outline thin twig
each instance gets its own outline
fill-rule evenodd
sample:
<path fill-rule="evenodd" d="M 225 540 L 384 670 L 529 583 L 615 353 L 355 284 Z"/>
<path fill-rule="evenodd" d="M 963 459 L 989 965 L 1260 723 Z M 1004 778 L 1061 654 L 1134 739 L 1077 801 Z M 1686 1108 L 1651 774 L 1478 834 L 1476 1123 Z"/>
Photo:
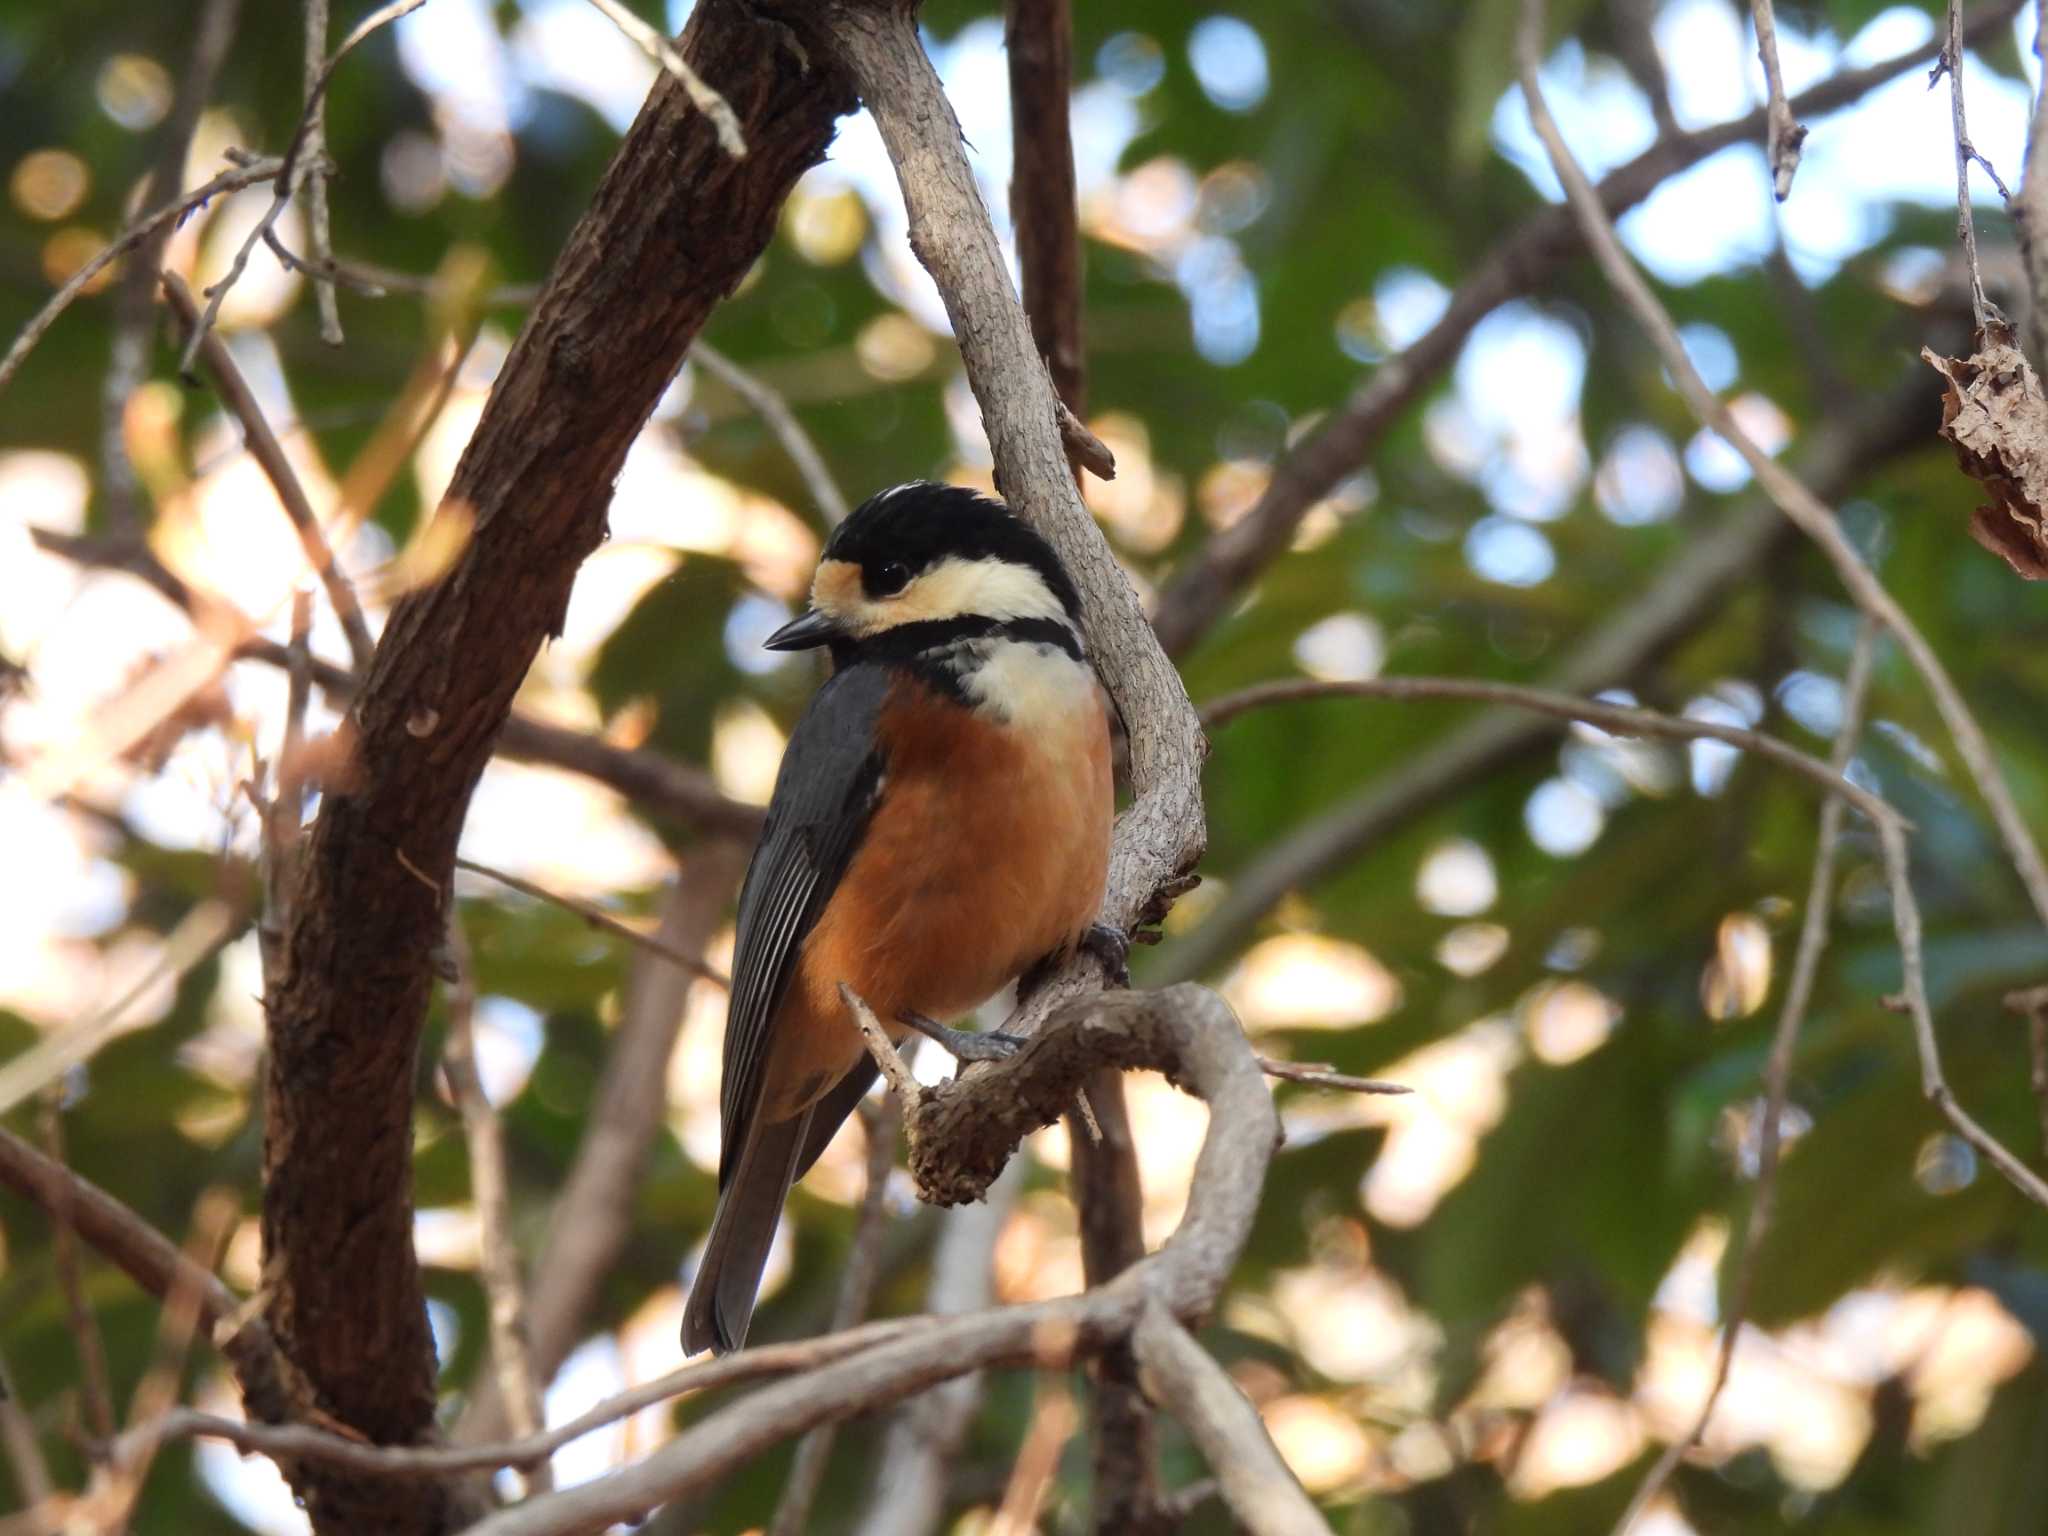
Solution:
<path fill-rule="evenodd" d="M 803 479 L 819 512 L 829 525 L 836 526 L 848 516 L 849 507 L 817 447 L 779 392 L 702 340 L 692 346 L 691 356 L 712 376 L 751 406 L 771 429 Z"/>
<path fill-rule="evenodd" d="M 156 960 L 138 979 L 104 1006 L 79 1021 L 43 1035 L 34 1045 L 0 1065 L 0 1114 L 6 1113 L 90 1058 L 128 1025 L 130 1012 L 140 1000 L 161 986 L 173 984 L 227 945 L 242 931 L 244 914 L 223 901 L 207 900 L 192 907 L 167 937 Z"/>
<path fill-rule="evenodd" d="M 1187 652 L 1265 568 L 1287 550 L 1302 519 L 1361 465 L 1368 463 L 1384 437 L 1458 357 L 1474 328 L 1500 305 L 1531 290 L 1579 250 L 1570 210 L 1552 206 L 1530 215 L 1487 253 L 1456 288 L 1437 323 L 1404 350 L 1375 367 L 1317 427 L 1282 455 L 1254 508 L 1209 539 L 1173 578 L 1154 608 L 1154 625 L 1168 654 Z M 1768 109 L 1762 108 L 1700 130 L 1667 134 L 1600 181 L 1602 204 L 1616 217 L 1647 198 L 1669 179 L 1730 145 L 1753 142 L 1767 131 Z M 1809 120 L 1842 108 L 1874 89 L 1935 57 L 1940 44 L 1930 42 L 1869 66 L 1843 70 L 1801 93 L 1789 104 L 1797 117 Z M 1993 38 L 2010 22 L 2022 0 L 1997 0 L 1970 17 L 1965 40 Z"/>
<path fill-rule="evenodd" d="M 201 186 L 136 219 L 123 232 L 71 275 L 23 328 L 0 361 L 0 390 L 4 388 L 49 328 L 109 264 L 148 242 L 160 229 L 178 222 L 216 197 L 276 179 L 282 162 L 275 159 L 261 159 L 232 167 Z"/>
<path fill-rule="evenodd" d="M 449 903 L 448 945 L 457 978 L 447 993 L 449 1020 L 442 1065 L 462 1120 L 469 1162 L 472 1200 L 478 1215 L 481 1249 L 480 1279 L 486 1296 L 491 1372 L 513 1437 L 527 1440 L 544 1428 L 540 1390 L 529 1355 L 525 1315 L 524 1269 L 510 1229 L 510 1202 L 502 1124 L 485 1091 L 477 1063 L 474 1023 L 476 992 L 473 962 L 456 904 Z M 551 1485 L 546 1460 L 526 1468 L 528 1489 L 542 1492 Z"/>
<path fill-rule="evenodd" d="M 293 593 L 288 668 L 288 694 L 284 730 L 273 771 L 269 803 L 261 808 L 263 831 L 260 858 L 264 902 L 258 928 L 265 981 L 276 978 L 282 937 L 289 925 L 289 906 L 293 885 L 293 868 L 301 833 L 304 803 L 305 723 L 311 695 L 310 631 L 312 607 L 311 593 L 302 587 Z"/>
<path fill-rule="evenodd" d="M 2030 1087 L 2037 1100 L 2043 1158 L 2048 1161 L 2048 984 L 2009 993 L 2004 1000 L 2007 1009 L 2023 1016 L 2027 1020 L 2030 1066 Z"/>
<path fill-rule="evenodd" d="M 304 0 L 304 59 L 306 135 L 301 183 L 306 195 L 308 242 L 314 263 L 332 263 L 332 243 L 325 149 L 325 101 L 317 89 L 325 55 L 329 24 L 329 0 Z M 345 340 L 340 323 L 335 283 L 317 273 L 312 274 L 321 338 L 329 346 L 341 346 Z"/>
<path fill-rule="evenodd" d="M 1183 1423 L 1215 1474 L 1223 1497 L 1238 1524 L 1253 1536 L 1329 1536 L 1329 1527 L 1275 1447 L 1254 1406 L 1227 1374 L 1164 1307 L 1152 1300 L 1142 1312 L 1134 1334 L 1134 1346 L 1145 1391 Z"/>
<path fill-rule="evenodd" d="M 1526 0 L 1520 44 L 1523 84 L 1532 119 L 1603 273 L 1656 348 L 1676 388 L 1701 423 L 1736 448 L 1766 494 L 1795 525 L 1819 546 L 1858 606 L 1895 634 L 1916 672 L 1922 677 L 1967 769 L 1989 809 L 2009 857 L 2042 921 L 2048 922 L 2048 865 L 2020 812 L 1982 730 L 1938 654 L 1868 566 L 1830 508 L 1756 443 L 1699 375 L 1664 308 L 1622 248 L 1611 221 L 1551 117 L 1538 80 L 1542 0 Z"/>
<path fill-rule="evenodd" d="M 69 1183 L 59 1186 L 59 1197 L 48 1212 L 52 1231 L 52 1258 L 65 1308 L 66 1322 L 79 1358 L 81 1390 L 89 1432 L 102 1444 L 111 1439 L 115 1429 L 111 1382 L 104 1342 L 96 1318 L 85 1298 L 75 1226 L 73 1188 Z M 56 1091 L 45 1095 L 40 1117 L 45 1152 L 53 1163 L 66 1164 L 61 1100 Z"/>
<path fill-rule="evenodd" d="M 1787 102 L 1778 51 L 1772 0 L 1752 0 L 1751 6 L 1759 56 L 1767 86 L 1767 152 L 1772 171 L 1775 198 L 1780 202 L 1787 200 L 1809 130 L 1795 118 Z"/>
<path fill-rule="evenodd" d="M 1251 710 L 1287 702 L 1336 697 L 1353 697 L 1408 701 L 1468 701 L 1507 705 L 1595 726 L 1619 736 L 1646 736 L 1685 741 L 1711 739 L 1750 751 L 1812 781 L 1832 794 L 1841 794 L 1873 821 L 1904 824 L 1898 812 L 1880 797 L 1847 780 L 1824 763 L 1775 738 L 1748 729 L 1577 697 L 1542 689 L 1471 679 L 1427 677 L 1389 677 L 1354 681 L 1289 680 L 1252 686 L 1209 702 L 1203 709 L 1204 723 L 1211 731 Z"/>
<path fill-rule="evenodd" d="M 505 871 L 459 856 L 455 862 L 457 868 L 486 877 L 528 896 L 572 912 L 593 926 L 614 934 L 696 976 L 729 991 L 731 982 L 723 972 L 653 934 L 634 927 L 582 900 L 547 888 Z"/>
<path fill-rule="evenodd" d="M 2048 69 L 2036 73 L 2043 86 L 2035 94 L 2025 152 L 2021 188 L 2011 209 L 2029 289 L 2029 326 L 2036 366 L 2048 365 Z M 2048 0 L 2035 0 L 2035 36 L 2033 48 L 2038 64 L 2048 43 Z"/>
<path fill-rule="evenodd" d="M 102 391 L 101 471 L 110 527 L 131 531 L 137 523 L 137 480 L 126 449 L 126 409 L 131 396 L 142 383 L 149 360 L 158 276 L 171 230 L 160 224 L 123 268 L 116 300 L 110 360 Z M 194 132 L 233 41 L 241 0 L 208 0 L 194 25 L 192 49 L 158 141 L 154 163 L 139 201 L 155 206 L 179 190 Z"/>
<path fill-rule="evenodd" d="M 1560 722 L 1507 707 L 1475 711 L 1453 728 L 1404 753 L 1361 786 L 1307 818 L 1236 871 L 1222 900 L 1169 948 L 1153 971 L 1163 981 L 1207 975 L 1236 953 L 1256 924 L 1291 891 L 1303 889 L 1406 830 L 1473 784 L 1530 759 L 1547 748 Z M 1718 614 L 1724 601 L 1796 534 L 1772 502 L 1758 492 L 1692 538 L 1638 591 L 1603 614 L 1539 679 L 1541 685 L 1580 697 L 1627 685 Z M 1800 455 L 1800 470 L 1831 496 L 1845 496 L 1891 457 L 1923 449 L 1934 398 L 1914 369 L 1877 401 L 1823 424 Z"/>
<path fill-rule="evenodd" d="M 1655 1501 L 1685 1456 L 1701 1441 L 1730 1376 L 1741 1331 L 1744 1327 L 1762 1246 L 1774 1213 L 1783 1121 L 1788 1097 L 1792 1061 L 1828 938 L 1834 895 L 1834 875 L 1846 802 L 1838 795 L 1829 795 L 1821 811 L 1814 863 L 1794 959 L 1764 1072 L 1765 1095 L 1755 1187 L 1732 1283 L 1713 1380 L 1687 1433 L 1667 1447 L 1647 1473 L 1614 1529 L 1614 1536 L 1625 1536 Z M 1855 755 L 1880 632 L 1867 617 L 1860 628 L 1844 685 L 1842 718 L 1830 764 L 1836 774 L 1846 774 Z"/>
<path fill-rule="evenodd" d="M 1929 80 L 1930 88 L 1945 72 L 1950 79 L 1954 150 L 1957 180 L 1957 228 L 1966 258 L 1974 323 L 1980 332 L 1993 318 L 2002 318 L 1986 296 L 1980 267 L 1969 183 L 1971 161 L 1981 164 L 2006 201 L 2011 196 L 1989 161 L 1974 148 L 1967 130 L 1964 101 L 1962 28 L 1960 0 L 1948 0 L 1946 29 L 1941 54 Z"/>
<path fill-rule="evenodd" d="M 1309 1086 L 1338 1091 L 1374 1095 L 1404 1095 L 1413 1091 L 1409 1086 L 1391 1081 L 1366 1078 L 1344 1074 L 1327 1064 L 1291 1062 L 1261 1055 L 1256 1058 L 1261 1069 L 1268 1076 Z"/>
<path fill-rule="evenodd" d="M 916 1102 L 921 1091 L 914 1076 L 868 1004 L 845 983 L 841 981 L 838 990 L 862 1036 L 864 1045 L 899 1102 L 906 1106 Z"/>
<path fill-rule="evenodd" d="M 16 1491 L 24 1508 L 32 1508 L 55 1496 L 57 1487 L 32 1419 L 20 1401 L 18 1389 L 4 1358 L 0 1358 L 0 1442 L 14 1477 Z"/>
<path fill-rule="evenodd" d="M 715 932 L 744 870 L 747 848 L 728 838 L 712 838 L 700 844 L 684 862 L 674 885 L 663 899 L 657 936 L 663 948 L 640 948 L 629 971 L 621 1014 L 573 1161 L 557 1188 L 528 1284 L 527 1335 L 535 1377 L 548 1381 L 586 1331 L 589 1314 L 637 1229 L 638 1195 L 653 1145 L 667 1123 L 667 1071 L 696 978 L 694 971 L 672 964 L 666 949 L 699 956 Z M 452 1438 L 460 1444 L 501 1438 L 506 1434 L 503 1407 L 487 1382 L 466 1406 Z"/>
<path fill-rule="evenodd" d="M 946 1511 L 948 1490 L 961 1447 L 965 1444 L 981 1401 L 982 1375 L 971 1372 L 921 1394 L 898 1411 L 883 1441 L 867 1507 L 856 1529 L 857 1536 L 925 1536 L 937 1529 Z M 937 1317 L 981 1310 L 991 1304 L 993 1287 L 993 1251 L 1013 1208 L 1026 1172 L 1026 1161 L 1018 1158 L 988 1190 L 984 1201 L 944 1212 L 924 1301 L 924 1315 Z"/>
<path fill-rule="evenodd" d="M 700 77 L 665 36 L 617 0 L 590 0 L 625 36 L 643 50 L 680 84 L 694 106 L 713 122 L 722 148 L 734 159 L 743 159 L 748 153 L 737 118 L 726 100 Z"/>
<path fill-rule="evenodd" d="M 596 734 L 574 730 L 514 712 L 497 737 L 497 754 L 510 759 L 545 764 L 607 785 L 644 812 L 710 833 L 750 840 L 759 834 L 764 808 L 725 797 L 707 772 L 650 749 L 617 747 Z M 138 578 L 176 606 L 204 622 L 207 608 L 221 606 L 171 572 L 146 545 L 31 527 L 30 535 L 39 547 L 92 569 L 123 571 Z M 330 700 L 346 704 L 360 691 L 360 679 L 346 669 L 317 658 L 311 662 L 311 678 Z M 291 662 L 288 646 L 256 635 L 240 643 L 234 656 L 289 670 Z"/>
<path fill-rule="evenodd" d="M 1521 79 L 1531 118 L 1606 277 L 1657 348 L 1669 374 L 1700 421 L 1737 449 L 1773 502 L 1823 549 L 1862 611 L 1892 631 L 1927 686 L 1992 815 L 2037 911 L 2048 921 L 2048 872 L 1975 720 L 1933 649 L 1865 564 L 1831 510 L 1754 442 L 1701 379 L 1661 304 L 1637 272 L 1547 108 L 1539 79 L 1543 0 L 1524 0 L 1518 47 Z M 2048 1208 L 2048 1183 L 1980 1126 L 1958 1103 L 1944 1076 L 1925 984 L 1920 913 L 1911 888 L 1905 823 L 1894 814 L 1875 818 L 1892 899 L 1894 925 L 1900 948 L 1906 1008 L 1912 1020 L 1924 1094 L 1960 1134 L 2031 1200 Z M 1865 801 L 1849 796 L 1867 814 Z"/>
<path fill-rule="evenodd" d="M 993 1519 L 987 1527 L 988 1536 L 1037 1536 L 1040 1513 L 1058 1470 L 1061 1451 L 1073 1433 L 1079 1417 L 1072 1394 L 1060 1380 L 1041 1378 L 1037 1384 L 1035 1405 L 1009 1479 Z M 1097 1530 L 1129 1529 L 1097 1523 Z"/>
<path fill-rule="evenodd" d="M 443 1478 L 459 1472 L 533 1467 L 572 1442 L 649 1407 L 690 1394 L 787 1375 L 807 1373 L 834 1362 L 937 1327 L 937 1319 L 888 1319 L 842 1333 L 790 1344 L 758 1346 L 727 1356 L 704 1359 L 607 1399 L 572 1421 L 523 1440 L 460 1447 L 379 1445 L 304 1424 L 260 1424 L 178 1408 L 122 1434 L 116 1455 L 128 1454 L 128 1443 L 205 1438 L 229 1442 L 244 1452 L 285 1460 L 315 1461 L 363 1475 L 402 1480 Z"/>
<path fill-rule="evenodd" d="M 303 486 L 231 353 L 216 334 L 203 330 L 191 293 L 174 273 L 165 273 L 162 285 L 171 308 L 192 339 L 192 351 L 203 357 L 223 404 L 241 425 L 248 449 L 266 474 L 298 536 L 309 565 L 321 581 L 343 629 L 357 671 L 366 673 L 375 646 L 351 582 L 338 563 Z"/>
<path fill-rule="evenodd" d="M 309 79 L 302 112 L 273 179 L 273 200 L 239 247 L 224 277 L 206 289 L 207 304 L 191 328 L 178 371 L 189 378 L 201 345 L 211 333 L 224 298 L 244 272 L 255 245 L 268 237 L 297 189 L 314 125 L 315 114 L 319 112 L 336 68 L 357 45 L 374 32 L 419 8 L 426 0 L 391 0 L 359 23 Z"/>
<path fill-rule="evenodd" d="M 212 1276 L 239 1212 L 239 1199 L 223 1185 L 205 1189 L 196 1203 L 183 1255 L 187 1262 L 174 1277 L 160 1313 L 154 1360 L 130 1396 L 128 1427 L 160 1420 L 177 1402 L 192 1339 L 204 1317 L 200 1276 Z M 112 1474 L 105 1485 L 88 1496 L 98 1518 L 94 1528 L 106 1536 L 121 1536 L 146 1483 L 158 1444 L 148 1439 L 132 1443 L 133 1455 L 111 1454 Z"/>
<path fill-rule="evenodd" d="M 888 1224 L 887 1191 L 901 1120 L 900 1100 L 891 1096 L 879 1101 L 862 1101 L 861 1120 L 867 1140 L 866 1183 L 830 1326 L 835 1334 L 864 1321 L 879 1273 L 883 1238 Z M 827 1423 L 809 1431 L 799 1443 L 768 1529 L 768 1536 L 801 1536 L 809 1527 L 810 1512 L 826 1472 L 837 1428 Z"/>

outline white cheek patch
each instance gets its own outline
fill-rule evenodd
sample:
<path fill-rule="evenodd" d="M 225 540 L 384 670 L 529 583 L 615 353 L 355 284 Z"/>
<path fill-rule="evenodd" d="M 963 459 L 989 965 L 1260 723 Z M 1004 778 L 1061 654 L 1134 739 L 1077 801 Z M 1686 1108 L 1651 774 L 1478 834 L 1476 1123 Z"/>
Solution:
<path fill-rule="evenodd" d="M 949 557 L 917 576 L 898 597 L 876 607 L 886 607 L 891 624 L 979 616 L 1001 621 L 1036 618 L 1067 621 L 1065 609 L 1041 576 L 1028 567 L 997 559 L 966 560 Z"/>
<path fill-rule="evenodd" d="M 1091 713 L 1101 709 L 1094 672 L 1056 647 L 1003 641 L 990 647 L 981 663 L 963 677 L 962 684 L 979 712 L 993 715 L 1011 727 L 1058 742 L 1092 722 Z"/>

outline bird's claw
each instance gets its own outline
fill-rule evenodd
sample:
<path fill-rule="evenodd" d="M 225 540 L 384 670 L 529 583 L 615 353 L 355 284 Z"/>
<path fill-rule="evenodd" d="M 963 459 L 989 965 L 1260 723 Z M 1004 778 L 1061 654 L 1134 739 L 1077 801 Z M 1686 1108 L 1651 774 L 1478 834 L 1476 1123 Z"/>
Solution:
<path fill-rule="evenodd" d="M 997 1031 L 980 1032 L 960 1030 L 940 1023 L 922 1014 L 907 1011 L 900 1015 L 901 1022 L 914 1031 L 937 1043 L 963 1064 L 1004 1060 L 1016 1054 L 1026 1042 L 1020 1037 Z"/>
<path fill-rule="evenodd" d="M 1108 980 L 1113 987 L 1128 988 L 1130 983 L 1128 959 L 1132 937 L 1120 929 L 1105 923 L 1093 923 L 1083 933 L 1079 942 L 1080 948 L 1094 955 L 1103 964 Z"/>

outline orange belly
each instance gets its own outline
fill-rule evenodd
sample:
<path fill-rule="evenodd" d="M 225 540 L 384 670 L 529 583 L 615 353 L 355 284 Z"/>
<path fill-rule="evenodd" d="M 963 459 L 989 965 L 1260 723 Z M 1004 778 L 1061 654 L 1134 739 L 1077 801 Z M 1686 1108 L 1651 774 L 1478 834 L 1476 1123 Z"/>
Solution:
<path fill-rule="evenodd" d="M 792 984 L 772 1027 L 763 1109 L 770 1121 L 800 1113 L 857 1064 L 864 1048 L 837 992 L 842 981 L 868 1002 L 895 1038 L 906 1010 L 945 1020 L 979 1005 L 1039 959 L 1071 945 L 1098 913 L 1105 882 L 1114 805 L 1106 716 L 1092 688 L 1077 691 L 1072 705 L 1021 725 L 1004 725 L 906 683 L 884 709 L 879 728 L 888 755 L 881 804 L 833 899 L 805 941 Z"/>

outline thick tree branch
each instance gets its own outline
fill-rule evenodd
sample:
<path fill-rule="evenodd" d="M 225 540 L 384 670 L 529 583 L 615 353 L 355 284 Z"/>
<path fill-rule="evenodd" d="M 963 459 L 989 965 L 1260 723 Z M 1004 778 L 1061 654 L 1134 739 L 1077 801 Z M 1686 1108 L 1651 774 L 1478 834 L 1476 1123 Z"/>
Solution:
<path fill-rule="evenodd" d="M 1582 247 L 1570 210 L 1552 205 L 1528 217 L 1460 284 L 1438 322 L 1401 353 L 1377 367 L 1336 411 L 1276 463 L 1271 482 L 1251 510 L 1204 545 L 1164 591 L 1156 607 L 1155 626 L 1167 654 L 1182 656 L 1272 560 L 1288 547 L 1303 516 L 1345 478 L 1367 462 L 1404 412 L 1456 358 L 1475 325 L 1500 304 L 1534 287 Z M 1668 178 L 1732 144 L 1752 141 L 1767 130 L 1768 109 L 1704 129 L 1665 137 L 1600 181 L 1600 204 L 1615 217 L 1639 203 Z M 1874 88 L 1936 57 L 1941 44 L 1931 43 L 1875 65 L 1843 71 L 1796 97 L 1790 107 L 1803 120 L 1843 108 Z M 2010 22 L 2020 0 L 2000 0 L 1972 17 L 1963 32 L 1966 42 L 1988 38 Z"/>
<path fill-rule="evenodd" d="M 1146 1392 L 1183 1423 L 1215 1473 L 1223 1497 L 1242 1529 L 1254 1536 L 1329 1536 L 1330 1530 L 1274 1446 L 1254 1406 L 1227 1374 L 1164 1308 L 1153 1302 L 1144 1309 L 1134 1334 L 1135 1351 Z"/>
<path fill-rule="evenodd" d="M 832 72 L 794 59 L 776 30 L 734 0 L 699 3 L 681 45 L 697 72 L 722 90 L 745 125 L 750 155 L 736 164 L 672 77 L 661 77 L 566 247 L 505 366 L 453 479 L 444 516 L 464 516 L 473 530 L 449 572 L 396 605 L 350 716 L 363 773 L 347 792 L 329 791 L 305 850 L 282 978 L 269 992 L 264 1247 L 277 1283 L 269 1315 L 282 1345 L 333 1416 L 379 1444 L 415 1441 L 432 1426 L 437 1383 L 411 1234 L 411 1122 L 414 1063 L 464 810 L 534 653 L 560 624 L 577 565 L 602 540 L 611 484 L 630 445 L 705 319 L 766 246 L 787 189 L 819 157 L 848 98 Z M 446 1522 L 446 1490 L 400 1498 L 315 1469 L 297 1484 L 319 1531 L 435 1532 Z"/>
<path fill-rule="evenodd" d="M 1205 747 L 1179 677 L 1158 646 L 1131 585 L 1077 494 L 1058 428 L 1058 400 L 1015 292 L 962 147 L 958 123 L 918 38 L 911 9 L 890 0 L 838 0 L 810 14 L 821 50 L 841 58 L 878 127 L 904 193 L 912 250 L 935 277 L 991 444 L 996 485 L 1012 506 L 1053 544 L 1082 595 L 1084 627 L 1092 659 L 1128 727 L 1134 801 L 1118 824 L 1102 918 L 1127 930 L 1155 909 L 1162 888 L 1197 862 L 1207 839 L 1198 779 Z M 1099 963 L 1088 957 L 1069 964 L 1039 990 L 1012 1031 L 1027 1032 L 1060 1001 L 1099 984 Z"/>

